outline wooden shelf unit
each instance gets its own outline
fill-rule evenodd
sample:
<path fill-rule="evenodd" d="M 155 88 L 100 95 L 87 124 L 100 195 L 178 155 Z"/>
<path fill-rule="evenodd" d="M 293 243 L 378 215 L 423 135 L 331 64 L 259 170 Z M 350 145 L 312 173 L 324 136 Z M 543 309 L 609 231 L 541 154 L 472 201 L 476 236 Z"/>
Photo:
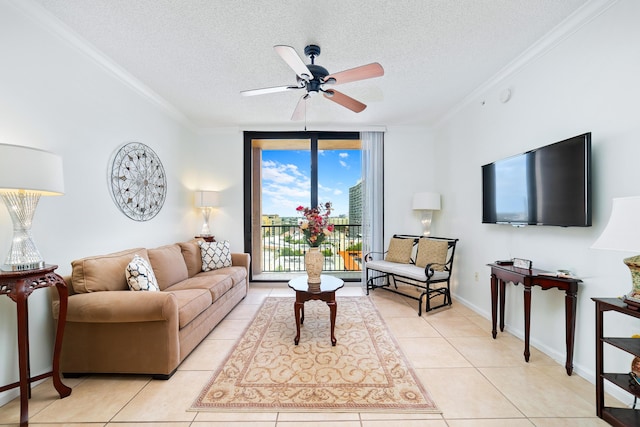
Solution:
<path fill-rule="evenodd" d="M 628 372 L 620 373 L 604 373 L 603 361 L 604 344 L 610 345 L 635 356 L 640 356 L 640 339 L 636 338 L 605 337 L 603 333 L 604 312 L 613 311 L 640 319 L 640 311 L 629 308 L 625 302 L 617 298 L 591 298 L 596 304 L 596 403 L 597 415 L 611 425 L 620 427 L 633 426 L 640 426 L 640 410 L 629 408 L 604 407 L 604 384 L 605 380 L 621 388 L 633 396 L 640 398 L 640 385 L 635 385 Z"/>

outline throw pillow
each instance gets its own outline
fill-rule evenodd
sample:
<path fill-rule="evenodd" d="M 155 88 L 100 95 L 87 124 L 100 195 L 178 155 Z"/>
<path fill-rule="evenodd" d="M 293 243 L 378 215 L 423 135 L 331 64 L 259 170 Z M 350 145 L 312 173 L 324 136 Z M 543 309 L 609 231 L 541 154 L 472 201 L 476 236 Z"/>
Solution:
<path fill-rule="evenodd" d="M 389 247 L 385 257 L 386 261 L 406 264 L 410 263 L 411 259 L 411 255 L 413 247 L 413 239 L 397 238 L 392 238 L 390 241 Z"/>
<path fill-rule="evenodd" d="M 126 266 L 125 273 L 129 288 L 134 291 L 159 291 L 159 287 L 153 271 L 149 263 L 142 257 L 136 254 L 130 263 Z"/>
<path fill-rule="evenodd" d="M 201 250 L 202 264 L 202 271 L 204 272 L 231 266 L 232 265 L 231 256 L 230 245 L 228 241 L 218 242 L 212 242 L 198 241 Z"/>
<path fill-rule="evenodd" d="M 443 240 L 437 240 L 423 237 L 419 239 L 416 261 L 416 266 L 425 268 L 427 264 L 434 263 L 443 264 L 446 262 L 448 251 L 448 242 Z M 444 265 L 435 265 L 432 270 L 439 271 L 444 271 Z"/>

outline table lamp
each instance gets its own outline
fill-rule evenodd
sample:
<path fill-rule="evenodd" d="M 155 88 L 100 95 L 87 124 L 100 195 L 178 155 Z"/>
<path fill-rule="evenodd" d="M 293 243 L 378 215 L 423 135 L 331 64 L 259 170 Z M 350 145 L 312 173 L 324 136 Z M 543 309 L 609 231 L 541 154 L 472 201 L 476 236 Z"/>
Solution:
<path fill-rule="evenodd" d="M 433 210 L 441 210 L 440 195 L 441 194 L 432 192 L 422 192 L 413 194 L 413 210 L 422 210 L 422 217 L 421 221 L 423 228 L 423 235 L 426 237 L 430 235 L 430 228 L 432 220 L 432 216 Z"/>
<path fill-rule="evenodd" d="M 45 263 L 32 239 L 31 232 L 32 221 L 40 196 L 62 195 L 64 191 L 62 161 L 61 157 L 50 152 L 28 147 L 6 144 L 0 144 L 0 196 L 3 200 L 8 210 L 13 223 L 13 237 L 9 253 L 0 269 L 4 271 L 23 271 L 43 268 Z"/>
<path fill-rule="evenodd" d="M 611 215 L 608 223 L 601 235 L 591 247 L 597 249 L 615 250 L 619 251 L 640 253 L 640 228 L 637 223 L 640 213 L 640 197 L 634 197 L 614 198 L 613 202 Z M 632 281 L 632 290 L 624 297 L 627 304 L 637 308 L 640 307 L 640 255 L 625 258 L 623 261 L 630 270 Z"/>
<path fill-rule="evenodd" d="M 207 237 L 211 236 L 209 225 L 209 221 L 210 215 L 212 208 L 219 206 L 219 192 L 215 191 L 195 191 L 195 207 L 201 208 L 203 216 L 204 221 L 200 235 L 203 237 Z"/>

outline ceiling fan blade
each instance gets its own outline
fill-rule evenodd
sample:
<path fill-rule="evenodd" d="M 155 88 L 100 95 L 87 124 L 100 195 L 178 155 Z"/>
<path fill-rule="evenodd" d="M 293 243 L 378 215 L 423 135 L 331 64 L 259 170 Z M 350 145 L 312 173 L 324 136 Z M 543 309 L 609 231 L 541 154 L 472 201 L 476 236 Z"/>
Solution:
<path fill-rule="evenodd" d="M 297 53 L 293 47 L 285 45 L 275 45 L 274 49 L 281 57 L 294 71 L 300 78 L 307 81 L 313 78 L 313 74 L 311 72 Z"/>
<path fill-rule="evenodd" d="M 283 92 L 292 89 L 299 89 L 302 87 L 294 86 L 276 86 L 278 87 L 273 87 L 241 91 L 240 94 L 243 96 L 250 96 L 266 94 L 272 93 Z"/>
<path fill-rule="evenodd" d="M 291 118 L 292 121 L 299 121 L 304 119 L 306 114 L 306 100 L 309 98 L 309 94 L 306 94 L 300 98 L 295 108 Z"/>
<path fill-rule="evenodd" d="M 382 76 L 384 75 L 384 69 L 379 63 L 375 62 L 370 64 L 369 64 L 332 74 L 325 77 L 324 82 L 330 84 L 340 84 Z"/>
<path fill-rule="evenodd" d="M 363 111 L 366 107 L 366 105 L 342 93 L 332 89 L 324 92 L 324 96 L 329 99 L 336 103 L 357 113 Z"/>

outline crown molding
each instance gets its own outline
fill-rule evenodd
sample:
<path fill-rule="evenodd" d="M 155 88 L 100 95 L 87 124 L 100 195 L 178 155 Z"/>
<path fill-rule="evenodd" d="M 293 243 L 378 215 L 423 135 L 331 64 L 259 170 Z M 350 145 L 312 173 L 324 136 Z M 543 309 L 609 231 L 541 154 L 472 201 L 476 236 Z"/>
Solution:
<path fill-rule="evenodd" d="M 145 98 L 165 112 L 171 117 L 191 130 L 196 131 L 197 127 L 179 110 L 172 104 L 151 89 L 86 40 L 49 12 L 41 5 L 31 0 L 8 0 L 9 4 L 28 18 L 33 20 L 44 29 L 49 31 L 91 59 L 103 69 L 138 94 Z"/>

